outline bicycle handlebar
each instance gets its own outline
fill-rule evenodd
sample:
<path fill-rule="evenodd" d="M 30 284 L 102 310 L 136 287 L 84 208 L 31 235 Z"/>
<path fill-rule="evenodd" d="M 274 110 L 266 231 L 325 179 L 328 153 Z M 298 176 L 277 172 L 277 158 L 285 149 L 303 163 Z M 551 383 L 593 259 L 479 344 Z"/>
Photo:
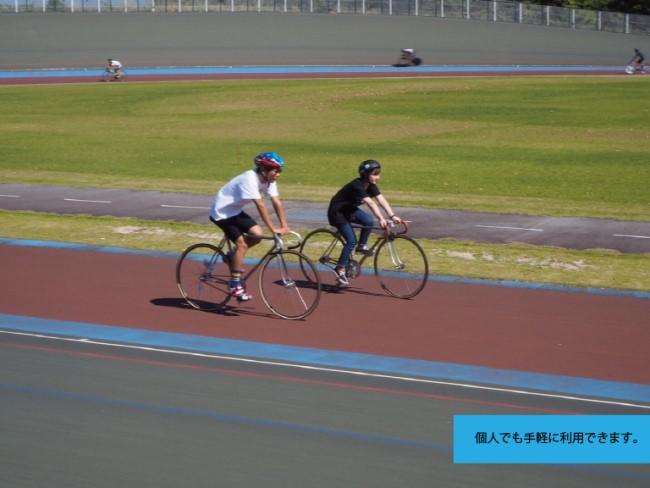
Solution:
<path fill-rule="evenodd" d="M 404 220 L 399 224 L 389 223 L 389 227 L 394 228 L 398 225 L 402 227 L 402 230 L 398 232 L 392 232 L 393 234 L 398 235 L 406 234 L 407 233 L 409 229 L 409 225 L 408 224 L 412 221 L 404 221 Z"/>
<path fill-rule="evenodd" d="M 292 245 L 287 246 L 286 249 L 289 250 L 296 249 L 300 247 L 302 243 L 302 236 L 298 232 L 290 231 L 286 234 L 290 234 L 297 238 L 297 243 Z M 279 249 L 284 249 L 284 242 L 280 234 L 274 234 L 276 245 Z"/>
<path fill-rule="evenodd" d="M 409 229 L 409 223 L 412 223 L 412 221 L 407 221 L 403 220 L 400 224 L 396 224 L 391 221 L 387 221 L 387 228 L 384 228 L 376 226 L 372 226 L 368 227 L 356 224 L 352 224 L 352 227 L 361 229 L 368 228 L 372 230 L 380 231 L 387 235 L 399 235 L 406 234 Z M 396 232 L 395 228 L 399 226 L 402 229 Z"/>

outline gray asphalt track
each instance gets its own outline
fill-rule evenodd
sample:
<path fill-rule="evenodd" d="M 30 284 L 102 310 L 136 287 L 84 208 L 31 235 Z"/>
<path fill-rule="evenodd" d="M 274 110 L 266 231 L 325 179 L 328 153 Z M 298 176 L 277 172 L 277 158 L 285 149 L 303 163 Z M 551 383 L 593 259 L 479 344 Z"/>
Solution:
<path fill-rule="evenodd" d="M 248 13 L 182 14 L 84 14 L 79 13 L 72 15 L 56 15 L 24 14 L 0 15 L 0 69 L 78 67 L 101 68 L 109 56 L 120 59 L 126 67 L 147 66 L 295 65 L 392 64 L 403 47 L 415 47 L 426 64 L 433 65 L 524 65 L 531 64 L 554 65 L 624 65 L 631 57 L 635 46 L 648 43 L 647 36 L 630 35 L 506 23 L 406 16 Z"/>
<path fill-rule="evenodd" d="M 0 486 L 14 488 L 187 487 L 298 487 L 305 488 L 360 487 L 451 487 L 484 486 L 543 488 L 550 487 L 646 487 L 650 476 L 649 466 L 531 465 L 456 465 L 452 457 L 453 414 L 533 414 L 564 413 L 599 414 L 639 414 L 638 410 L 569 401 L 431 385 L 406 384 L 391 380 L 355 378 L 338 374 L 249 365 L 210 358 L 199 358 L 0 334 Z"/>
<path fill-rule="evenodd" d="M 534 216 L 480 213 L 454 210 L 395 207 L 396 212 L 404 218 L 413 221 L 411 234 L 416 237 L 435 238 L 452 238 L 490 243 L 505 243 L 518 242 L 578 249 L 602 248 L 616 250 L 627 253 L 650 253 L 650 222 L 608 220 L 591 218 Z M 0 184 L 0 208 L 8 210 L 28 210 L 69 214 L 107 215 L 158 220 L 188 221 L 208 224 L 206 218 L 213 195 L 204 195 L 111 189 L 85 189 L 36 185 Z M 314 228 L 327 225 L 325 203 L 298 201 L 285 201 L 288 217 L 293 228 Z"/>

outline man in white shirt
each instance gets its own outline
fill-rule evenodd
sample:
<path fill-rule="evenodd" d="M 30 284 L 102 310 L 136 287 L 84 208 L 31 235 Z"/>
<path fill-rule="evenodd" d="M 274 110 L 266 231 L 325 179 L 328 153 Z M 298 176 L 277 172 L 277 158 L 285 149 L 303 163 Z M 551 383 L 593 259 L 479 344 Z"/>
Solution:
<path fill-rule="evenodd" d="M 122 68 L 123 66 L 121 62 L 115 59 L 109 58 L 107 61 L 106 72 L 111 73 L 114 79 L 119 79 L 122 75 Z"/>
<path fill-rule="evenodd" d="M 280 199 L 277 187 L 277 180 L 285 164 L 281 156 L 273 152 L 265 152 L 257 155 L 254 159 L 256 167 L 241 174 L 231 180 L 219 190 L 213 201 L 210 212 L 210 220 L 220 227 L 228 238 L 236 244 L 235 252 L 228 258 L 231 272 L 230 293 L 240 301 L 247 301 L 252 298 L 245 290 L 241 282 L 242 265 L 248 249 L 261 241 L 253 236 L 262 236 L 263 232 L 261 227 L 243 209 L 246 204 L 252 201 L 256 206 L 265 225 L 275 234 L 284 234 L 289 231 L 284 208 Z M 263 194 L 268 194 L 280 223 L 279 227 L 275 226 L 268 210 L 262 198 Z"/>

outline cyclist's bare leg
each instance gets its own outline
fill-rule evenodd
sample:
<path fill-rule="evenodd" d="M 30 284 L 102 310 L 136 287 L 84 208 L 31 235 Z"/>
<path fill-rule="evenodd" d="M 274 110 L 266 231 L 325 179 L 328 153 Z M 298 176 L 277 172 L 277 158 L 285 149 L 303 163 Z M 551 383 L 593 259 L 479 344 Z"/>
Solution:
<path fill-rule="evenodd" d="M 263 230 L 259 225 L 255 225 L 247 231 L 248 236 L 240 236 L 235 242 L 235 250 L 231 257 L 231 261 L 230 264 L 231 270 L 242 270 L 244 259 L 249 248 L 253 247 L 259 243 L 262 240 L 251 236 L 263 236 Z"/>
<path fill-rule="evenodd" d="M 236 272 L 238 276 L 242 268 L 244 259 L 249 247 L 244 236 L 240 236 L 235 243 L 235 248 L 234 252 L 230 257 L 230 263 L 231 273 Z"/>

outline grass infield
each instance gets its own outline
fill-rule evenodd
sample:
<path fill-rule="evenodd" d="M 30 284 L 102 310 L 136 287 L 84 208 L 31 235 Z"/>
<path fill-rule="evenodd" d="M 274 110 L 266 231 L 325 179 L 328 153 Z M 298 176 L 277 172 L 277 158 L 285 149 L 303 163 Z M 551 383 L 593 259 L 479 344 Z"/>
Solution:
<path fill-rule="evenodd" d="M 289 163 L 282 177 L 283 196 L 324 200 L 353 176 L 360 161 L 373 157 L 384 164 L 381 188 L 394 204 L 536 214 L 575 215 L 650 220 L 649 163 L 650 119 L 649 78 L 622 77 L 566 77 L 216 81 L 202 82 L 11 86 L 0 86 L 0 181 L 176 190 L 212 193 L 220 183 L 251 166 L 252 156 L 264 150 L 278 151 Z"/>

